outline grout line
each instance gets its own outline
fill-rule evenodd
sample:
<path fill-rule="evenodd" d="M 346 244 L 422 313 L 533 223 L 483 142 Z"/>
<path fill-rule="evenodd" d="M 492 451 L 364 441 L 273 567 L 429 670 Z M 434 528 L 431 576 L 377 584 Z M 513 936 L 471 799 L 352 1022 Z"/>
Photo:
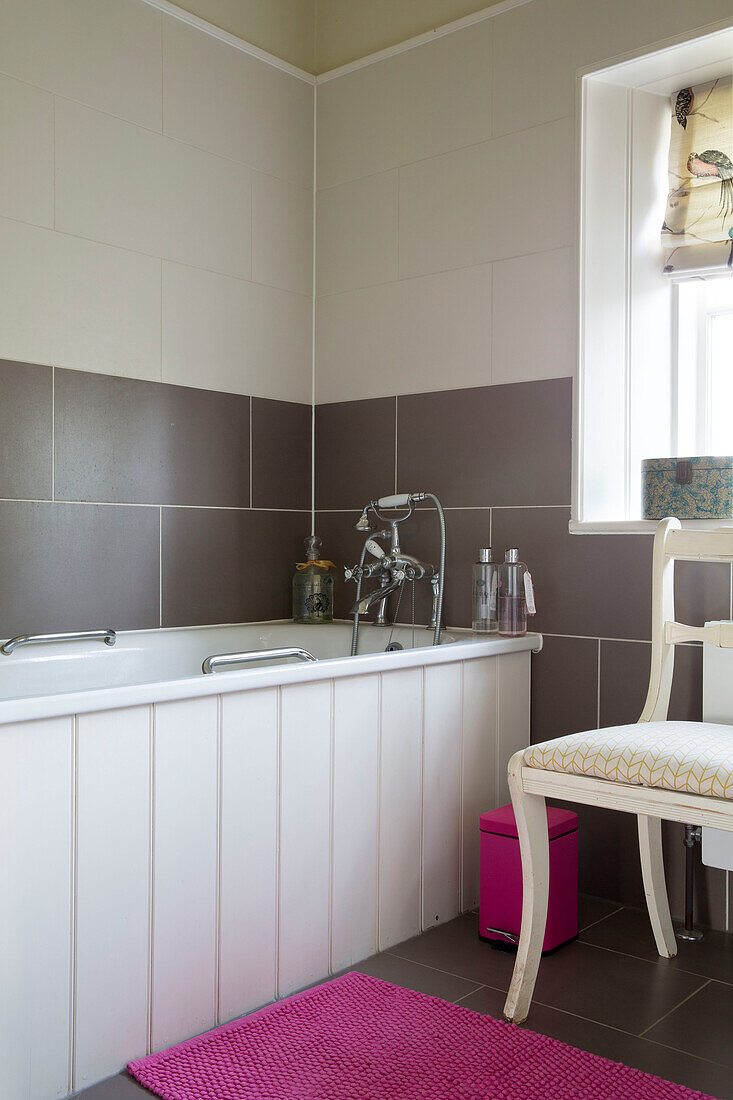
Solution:
<path fill-rule="evenodd" d="M 597 728 L 600 729 L 601 727 L 600 715 L 601 711 L 601 640 L 599 636 L 597 647 Z"/>
<path fill-rule="evenodd" d="M 160 66 L 160 131 L 161 135 L 165 135 L 165 57 L 164 26 L 163 15 L 161 11 L 159 18 Z"/>
<path fill-rule="evenodd" d="M 313 139 L 312 158 L 313 162 L 312 231 L 312 265 L 311 348 L 311 534 L 315 536 L 316 510 L 316 377 L 317 355 L 316 332 L 317 310 L 317 88 L 314 87 L 313 106 Z"/>
<path fill-rule="evenodd" d="M 589 942 L 580 938 L 579 942 L 588 947 L 651 965 L 657 965 L 660 957 L 649 958 L 639 954 L 634 954 L 614 948 Z M 682 973 L 695 978 L 706 984 L 712 981 L 727 987 L 733 987 L 733 981 L 726 981 L 722 979 L 712 979 L 691 970 L 686 969 L 682 966 L 676 966 L 672 968 L 677 973 Z M 584 930 L 578 935 L 582 937 Z M 678 920 L 674 922 L 679 924 Z"/>
<path fill-rule="evenodd" d="M 56 95 L 51 93 L 51 168 L 52 172 L 51 177 L 52 203 L 52 222 L 51 229 L 56 230 Z"/>
<path fill-rule="evenodd" d="M 375 283 L 369 283 L 340 290 L 326 291 L 318 294 L 318 299 L 335 298 L 340 296 L 355 295 L 364 291 L 422 280 L 444 275 L 486 268 L 490 269 L 490 276 L 493 281 L 493 267 L 497 264 L 544 255 L 544 252 L 531 251 L 519 253 L 515 255 L 483 259 L 473 263 L 437 269 L 431 269 L 414 274 L 398 276 L 394 278 Z M 559 377 L 572 377 L 568 375 L 552 376 L 548 378 L 514 379 L 510 382 L 496 383 L 494 384 L 515 384 L 521 381 L 547 381 Z M 573 249 L 570 243 L 551 250 L 544 250 L 548 253 Z M 493 383 L 485 382 L 462 388 L 480 388 Z"/>
<path fill-rule="evenodd" d="M 163 623 L 163 506 L 159 507 L 159 600 L 159 625 L 162 629 Z"/>
<path fill-rule="evenodd" d="M 350 176 L 319 188 L 321 194 L 365 180 L 440 159 L 468 150 L 520 135 L 565 121 L 572 121 L 574 115 L 565 113 L 558 116 L 530 125 L 507 131 L 458 146 L 446 148 L 439 152 L 430 153 L 407 162 L 400 162 L 355 176 Z M 574 248 L 574 240 L 568 244 L 555 245 L 551 248 L 541 248 L 528 253 L 517 253 L 466 266 L 480 266 L 484 263 L 499 262 L 505 259 L 514 259 L 523 256 L 554 252 L 569 248 Z M 445 271 L 454 270 L 446 267 Z M 380 283 L 369 286 L 384 285 Z"/>
<path fill-rule="evenodd" d="M 51 381 L 52 385 L 51 402 L 51 450 L 52 484 L 52 501 L 55 501 L 55 470 L 56 464 L 55 441 L 55 421 L 56 417 L 55 404 L 56 399 L 55 392 L 55 366 L 51 366 Z"/>
<path fill-rule="evenodd" d="M 443 505 L 444 511 L 459 511 L 463 512 L 472 511 L 511 510 L 568 510 L 569 505 L 479 505 L 474 506 L 464 505 L 451 506 Z M 363 506 L 342 508 L 318 508 L 317 512 L 361 512 Z M 435 506 L 420 504 L 420 510 L 427 511 L 435 511 Z"/>
<path fill-rule="evenodd" d="M 251 395 L 249 398 L 249 507 L 252 508 L 253 504 L 253 462 L 254 458 L 253 441 L 253 398 Z"/>
<path fill-rule="evenodd" d="M 183 510 L 213 511 L 254 512 L 281 513 L 305 513 L 310 514 L 310 508 L 253 508 L 245 506 L 179 504 L 154 502 L 150 503 L 130 501 L 108 501 L 51 499 L 41 498 L 0 498 L 0 503 L 59 504 L 78 506 L 107 507 L 159 509 L 164 508 Z"/>
<path fill-rule="evenodd" d="M 566 1016 L 592 1023 L 610 1031 L 635 1038 L 640 1038 L 660 1048 L 685 1054 L 701 1062 L 712 1065 L 722 1065 L 722 1064 L 687 1051 L 681 1051 L 657 1040 L 646 1037 L 646 1031 L 639 1033 L 628 1031 L 615 1025 L 573 1012 L 555 1005 L 533 998 L 533 1005 L 544 1007 Z M 465 975 L 446 970 L 399 954 L 394 949 L 381 953 L 391 955 L 402 960 L 435 972 L 466 981 L 475 981 Z M 506 996 L 508 989 L 486 983 L 480 983 L 478 988 L 500 993 Z M 684 1000 L 688 1000 L 705 986 L 701 986 Z M 472 994 L 463 994 L 459 1001 Z M 686 1002 L 681 1001 L 675 1008 Z M 637 956 L 628 956 L 633 959 Z M 657 1026 L 653 1023 L 650 1027 Z M 472 993 L 479 991 L 474 989 Z"/>
<path fill-rule="evenodd" d="M 696 995 L 703 989 L 711 983 L 712 979 L 708 978 L 696 989 L 677 1003 L 652 1024 L 648 1027 L 639 1033 L 639 1037 L 643 1037 L 652 1029 Z"/>
<path fill-rule="evenodd" d="M 394 493 L 397 494 L 398 490 L 398 418 L 399 400 L 398 396 L 395 396 L 395 419 L 394 442 Z"/>
<path fill-rule="evenodd" d="M 92 244 L 101 248 L 122 251 L 148 259 L 181 267 L 194 271 L 215 275 L 249 285 L 261 287 L 300 299 L 310 300 L 310 295 L 271 283 L 261 282 L 249 277 L 218 269 L 184 262 L 171 257 L 133 248 L 127 245 L 74 233 L 47 225 L 13 217 L 4 214 L 0 216 L 0 221 L 26 226 L 74 240 Z M 110 375 L 106 372 L 95 370 L 86 372 L 115 377 L 129 377 L 125 375 Z M 66 369 L 81 370 L 77 367 L 67 367 Z M 212 391 L 216 392 L 231 392 L 229 391 Z M 141 379 L 151 381 L 156 379 Z"/>
<path fill-rule="evenodd" d="M 454 1004 L 458 1004 L 465 999 L 482 990 L 488 987 L 483 984 L 474 983 L 476 987 L 453 1001 Z M 465 979 L 463 980 L 472 981 L 469 979 Z"/>
<path fill-rule="evenodd" d="M 160 330 L 159 334 L 160 344 L 159 367 L 159 382 L 164 383 L 164 296 L 164 261 L 161 257 L 160 261 Z"/>
<path fill-rule="evenodd" d="M 579 929 L 578 932 L 579 936 L 591 928 L 601 923 L 622 910 L 625 907 L 620 905 L 617 908 L 594 921 L 593 921 Z M 588 946 L 597 946 L 592 944 Z"/>

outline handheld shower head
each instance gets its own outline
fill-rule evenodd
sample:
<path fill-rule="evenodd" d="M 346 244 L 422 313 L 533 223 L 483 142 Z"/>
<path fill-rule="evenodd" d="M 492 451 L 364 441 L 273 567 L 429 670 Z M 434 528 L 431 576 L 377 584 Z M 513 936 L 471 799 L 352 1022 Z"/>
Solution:
<path fill-rule="evenodd" d="M 368 505 L 364 508 L 361 516 L 354 526 L 354 529 L 361 532 L 371 532 L 375 530 L 375 526 L 369 518 L 368 513 L 371 505 Z"/>

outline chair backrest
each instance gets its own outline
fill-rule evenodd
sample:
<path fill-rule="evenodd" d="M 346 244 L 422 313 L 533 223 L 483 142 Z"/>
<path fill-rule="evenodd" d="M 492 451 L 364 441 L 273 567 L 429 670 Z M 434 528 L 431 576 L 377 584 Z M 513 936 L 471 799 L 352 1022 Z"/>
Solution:
<path fill-rule="evenodd" d="M 659 522 L 655 535 L 652 568 L 652 648 L 650 680 L 646 702 L 639 721 L 654 721 L 667 719 L 674 664 L 674 646 L 682 642 L 699 641 L 726 648 L 733 648 L 733 623 L 723 622 L 704 627 L 694 627 L 676 622 L 674 610 L 674 560 L 725 562 L 733 562 L 733 527 L 708 530 L 683 530 L 678 519 L 668 518 Z"/>

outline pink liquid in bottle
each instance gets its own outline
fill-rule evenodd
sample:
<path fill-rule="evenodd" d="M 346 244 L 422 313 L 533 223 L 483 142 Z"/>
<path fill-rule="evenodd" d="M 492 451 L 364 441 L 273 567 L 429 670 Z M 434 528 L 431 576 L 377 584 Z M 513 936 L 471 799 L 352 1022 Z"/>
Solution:
<path fill-rule="evenodd" d="M 498 590 L 498 635 L 512 637 L 525 635 L 527 631 L 527 610 L 524 583 L 525 566 L 519 559 L 517 549 L 506 550 L 504 563 L 499 567 Z"/>

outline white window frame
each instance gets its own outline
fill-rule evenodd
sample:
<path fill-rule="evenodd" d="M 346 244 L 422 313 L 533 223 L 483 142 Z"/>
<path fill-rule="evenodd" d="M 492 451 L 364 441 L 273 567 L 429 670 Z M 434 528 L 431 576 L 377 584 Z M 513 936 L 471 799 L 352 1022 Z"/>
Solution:
<path fill-rule="evenodd" d="M 574 393 L 574 422 L 571 533 L 653 532 L 657 522 L 640 519 L 641 458 L 673 453 L 678 433 L 676 391 L 676 281 L 662 274 L 663 256 L 658 224 L 648 216 L 651 205 L 658 210 L 663 190 L 666 197 L 666 165 L 669 134 L 669 95 L 676 88 L 730 72 L 733 61 L 733 25 L 720 23 L 703 36 L 667 40 L 650 51 L 628 55 L 622 61 L 578 72 L 579 274 L 579 367 Z M 719 521 L 686 521 L 690 527 L 721 526 Z"/>

